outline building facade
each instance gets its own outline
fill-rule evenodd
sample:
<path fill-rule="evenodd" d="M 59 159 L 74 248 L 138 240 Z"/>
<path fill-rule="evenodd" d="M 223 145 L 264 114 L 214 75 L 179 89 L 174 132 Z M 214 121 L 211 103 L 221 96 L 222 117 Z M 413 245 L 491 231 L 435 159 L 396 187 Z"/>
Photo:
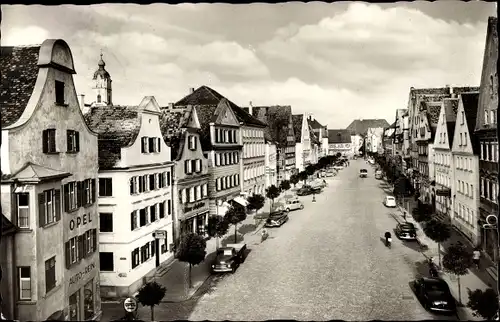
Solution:
<path fill-rule="evenodd" d="M 408 141 L 409 133 L 409 122 L 408 113 L 407 109 L 396 109 L 396 118 L 394 138 L 394 155 L 399 157 L 396 158 L 402 173 L 407 173 L 407 165 L 406 161 L 409 154 L 409 139 Z"/>
<path fill-rule="evenodd" d="M 497 135 L 498 81 L 497 67 L 498 53 L 498 40 L 497 17 L 490 17 L 488 21 L 488 26 L 480 87 L 479 102 L 479 109 L 475 126 L 475 135 L 480 139 L 480 158 L 479 162 L 480 180 L 480 220 L 482 247 L 486 255 L 496 261 L 498 258 L 497 235 L 495 230 L 482 228 L 487 216 L 492 215 L 498 216 L 498 143 Z"/>
<path fill-rule="evenodd" d="M 309 130 L 309 126 L 307 121 L 307 117 L 304 114 L 292 115 L 296 143 L 295 150 L 295 158 L 296 156 L 295 164 L 298 172 L 304 171 L 307 166 L 312 164 L 312 153 L 313 147 L 311 135 Z"/>
<path fill-rule="evenodd" d="M 324 126 L 317 121 L 311 113 L 308 117 L 308 121 L 309 125 L 317 139 L 318 143 L 318 148 L 317 157 L 319 161 L 319 159 L 328 155 L 328 137 L 327 126 Z"/>
<path fill-rule="evenodd" d="M 434 140 L 434 159 L 435 183 L 435 203 L 436 215 L 443 219 L 449 217 L 453 223 L 454 215 L 454 208 L 455 194 L 454 190 L 455 184 L 455 167 L 454 158 L 452 152 L 455 129 L 455 124 L 458 106 L 458 99 L 446 98 L 442 103 Z"/>
<path fill-rule="evenodd" d="M 273 185 L 277 187 L 278 186 L 277 177 L 277 150 L 276 145 L 273 141 L 268 140 L 266 144 L 265 156 L 265 160 L 266 176 L 265 189 Z"/>
<path fill-rule="evenodd" d="M 74 66 L 71 50 L 65 41 L 58 39 L 47 39 L 40 46 L 22 47 L 2 47 L 1 71 L 2 86 L 9 84 L 7 95 L 2 94 L 2 129 L 1 166 L 4 177 L 2 181 L 2 209 L 7 218 L 19 228 L 14 240 L 15 248 L 14 264 L 17 289 L 15 295 L 14 318 L 21 320 L 42 320 L 51 319 L 84 320 L 99 319 L 101 312 L 99 289 L 98 224 L 96 195 L 97 191 L 98 163 L 97 134 L 88 128 L 81 113 L 73 82 Z M 24 86 L 16 86 L 20 81 Z"/>
<path fill-rule="evenodd" d="M 0 266 L 2 269 L 2 280 L 0 284 L 0 295 L 2 299 L 2 303 L 0 305 L 0 314 L 5 318 L 12 321 L 16 315 L 16 307 L 17 301 L 16 294 L 21 287 L 17 287 L 17 275 L 15 263 L 15 234 L 17 230 L 16 226 L 5 216 L 1 213 L 0 220 L 2 220 L 1 230 L 2 238 L 2 252 L 0 252 Z"/>
<path fill-rule="evenodd" d="M 480 147 L 478 138 L 474 135 L 478 106 L 478 98 L 479 94 L 477 93 L 463 93 L 460 95 L 456 121 L 455 126 L 452 152 L 455 178 L 453 193 L 454 193 L 454 213 L 452 224 L 458 228 L 471 242 L 474 245 L 478 245 L 480 241 L 480 229 L 478 224 L 479 194 L 479 160 L 478 156 Z"/>
<path fill-rule="evenodd" d="M 328 141 L 329 145 L 328 150 L 328 155 L 333 156 L 337 155 L 339 153 L 344 157 L 350 157 L 352 152 L 352 147 L 351 136 L 348 130 L 336 129 L 332 129 L 328 131 Z"/>
<path fill-rule="evenodd" d="M 378 128 L 368 128 L 367 131 L 365 141 L 365 151 L 371 153 L 377 153 L 381 149 L 383 140 L 384 128 L 380 127 L 376 127 Z"/>
<path fill-rule="evenodd" d="M 208 159 L 204 156 L 200 141 L 200 133 L 201 128 L 195 107 L 189 106 L 187 108 L 176 110 L 170 107 L 161 108 L 162 113 L 160 119 L 161 129 L 164 140 L 170 148 L 175 163 L 174 176 L 174 194 L 173 199 L 174 207 L 173 226 L 174 244 L 178 245 L 181 236 L 187 233 L 196 233 L 205 237 L 206 233 L 205 227 L 208 223 L 209 205 L 208 193 L 209 173 Z"/>
<path fill-rule="evenodd" d="M 145 283 L 143 277 L 155 275 L 157 256 L 160 264 L 173 256 L 173 229 L 172 225 L 173 205 L 172 196 L 173 166 L 170 149 L 163 140 L 160 128 L 160 109 L 154 97 L 148 96 L 137 106 L 123 106 L 113 105 L 92 107 L 85 116 L 87 123 L 95 132 L 99 133 L 99 221 L 99 238 L 101 242 L 99 247 L 101 288 L 101 296 L 112 299 L 131 296 Z M 152 235 L 157 230 L 166 231 L 166 238 L 157 243 Z"/>
<path fill-rule="evenodd" d="M 208 185 L 209 207 L 209 215 L 224 216 L 232 202 L 246 207 L 245 199 L 241 197 L 241 164 L 242 160 L 241 155 L 243 146 L 241 140 L 240 123 L 234 111 L 238 107 L 213 89 L 206 86 L 202 86 L 195 90 L 191 88 L 191 93 L 173 105 L 177 108 L 187 108 L 190 104 L 196 111 L 200 126 L 200 142 L 204 155 L 209 161 L 209 180 Z"/>

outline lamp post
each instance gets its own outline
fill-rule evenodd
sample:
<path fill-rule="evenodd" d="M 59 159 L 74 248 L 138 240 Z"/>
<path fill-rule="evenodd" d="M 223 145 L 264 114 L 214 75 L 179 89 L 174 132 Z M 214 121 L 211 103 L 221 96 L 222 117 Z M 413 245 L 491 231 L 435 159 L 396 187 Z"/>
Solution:
<path fill-rule="evenodd" d="M 487 230 L 490 229 L 496 230 L 497 234 L 497 249 L 498 247 L 497 254 L 497 299 L 499 302 L 498 312 L 498 316 L 500 316 L 500 279 L 498 275 L 500 274 L 500 254 L 498 254 L 500 251 L 500 224 L 498 223 L 498 219 L 497 215 L 491 214 L 493 215 L 488 215 L 486 218 L 486 224 L 483 224 L 483 228 Z"/>

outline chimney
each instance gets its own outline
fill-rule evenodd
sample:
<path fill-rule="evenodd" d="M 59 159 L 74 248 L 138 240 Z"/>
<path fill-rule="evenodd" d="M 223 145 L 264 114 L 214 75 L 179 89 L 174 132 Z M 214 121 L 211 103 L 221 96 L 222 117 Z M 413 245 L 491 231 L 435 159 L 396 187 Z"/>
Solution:
<path fill-rule="evenodd" d="M 169 109 L 173 109 L 174 107 L 174 103 L 168 103 L 168 107 Z"/>
<path fill-rule="evenodd" d="M 79 102 L 81 110 L 83 110 L 85 106 L 85 102 L 84 99 L 85 95 L 83 94 L 78 95 L 80 96 L 80 98 Z"/>
<path fill-rule="evenodd" d="M 194 88 L 190 88 L 189 90 L 189 94 L 190 94 L 194 93 L 195 89 Z"/>
<path fill-rule="evenodd" d="M 253 115 L 253 108 L 252 101 L 250 101 L 249 104 L 249 109 L 248 113 L 251 115 Z"/>

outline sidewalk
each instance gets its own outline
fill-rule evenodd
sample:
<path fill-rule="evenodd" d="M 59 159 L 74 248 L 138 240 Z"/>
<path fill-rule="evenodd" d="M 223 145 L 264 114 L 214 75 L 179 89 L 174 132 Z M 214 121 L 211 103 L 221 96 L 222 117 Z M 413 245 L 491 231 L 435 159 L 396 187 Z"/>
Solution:
<path fill-rule="evenodd" d="M 458 316 L 460 320 L 466 320 L 481 321 L 482 319 L 474 316 L 471 310 L 465 306 L 468 301 L 468 296 L 467 289 L 473 290 L 478 289 L 484 290 L 491 287 L 496 290 L 495 282 L 485 270 L 485 265 L 487 264 L 484 260 L 481 264 L 481 269 L 471 268 L 468 274 L 460 277 L 461 301 L 464 306 L 458 308 Z M 394 219 L 400 223 L 404 222 L 403 215 L 406 211 L 406 221 L 414 224 L 417 229 L 417 240 L 421 247 L 421 253 L 427 258 L 433 256 L 437 264 L 438 256 L 438 245 L 424 234 L 421 224 L 416 222 L 411 215 L 406 210 L 399 207 L 401 214 L 393 214 Z M 471 253 L 473 248 L 457 230 L 453 229 L 449 240 L 441 244 L 441 261 L 448 247 L 452 244 L 461 241 Z M 440 275 L 448 284 L 453 295 L 458 302 L 459 297 L 457 276 L 441 271 Z"/>

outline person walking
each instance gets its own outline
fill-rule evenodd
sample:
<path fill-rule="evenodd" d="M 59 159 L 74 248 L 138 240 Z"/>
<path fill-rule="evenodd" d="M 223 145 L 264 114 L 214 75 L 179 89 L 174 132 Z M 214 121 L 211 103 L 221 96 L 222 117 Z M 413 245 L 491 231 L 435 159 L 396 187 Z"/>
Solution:
<path fill-rule="evenodd" d="M 477 269 L 479 269 L 479 268 L 481 253 L 478 248 L 475 248 L 474 252 L 473 250 L 473 262 Z"/>

